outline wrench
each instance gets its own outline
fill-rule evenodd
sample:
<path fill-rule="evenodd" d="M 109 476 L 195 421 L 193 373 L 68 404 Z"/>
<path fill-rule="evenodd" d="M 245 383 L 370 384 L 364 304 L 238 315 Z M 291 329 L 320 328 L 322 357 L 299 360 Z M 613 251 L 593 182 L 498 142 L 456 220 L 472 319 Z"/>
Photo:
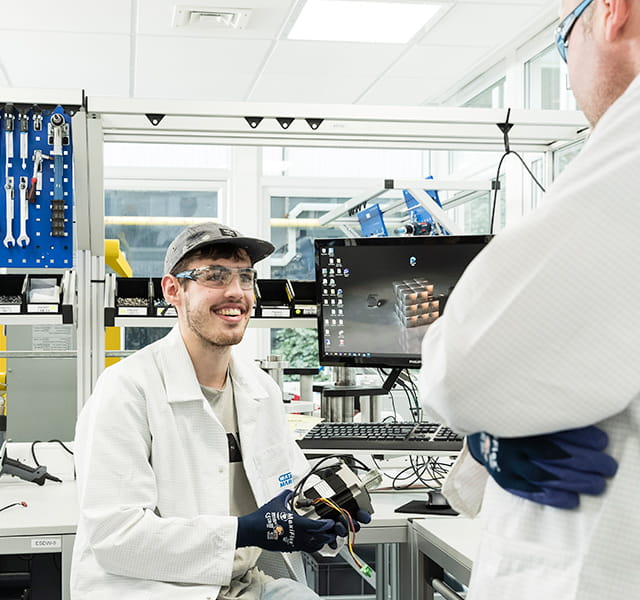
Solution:
<path fill-rule="evenodd" d="M 6 105 L 4 113 L 5 125 L 5 135 L 6 157 L 7 162 L 14 157 L 13 136 L 15 117 L 13 113 L 13 107 L 10 105 Z"/>
<path fill-rule="evenodd" d="M 18 117 L 20 125 L 20 155 L 22 167 L 23 170 L 26 169 L 27 163 L 26 163 L 28 156 L 28 139 L 29 121 L 29 117 L 27 113 L 20 113 Z"/>
<path fill-rule="evenodd" d="M 6 178 L 5 188 L 6 208 L 6 220 L 7 232 L 2 244 L 7 248 L 11 248 L 16 244 L 12 234 L 12 226 L 14 215 L 14 207 L 13 203 L 14 197 L 14 178 L 10 176 Z"/>
<path fill-rule="evenodd" d="M 63 133 L 64 117 L 58 113 L 54 113 L 51 118 L 50 122 L 51 126 L 52 144 L 53 147 L 50 153 L 54 161 L 54 200 L 63 200 L 62 174 L 63 164 Z"/>
<path fill-rule="evenodd" d="M 21 175 L 19 183 L 20 207 L 20 225 L 19 236 L 17 240 L 17 245 L 24 248 L 29 245 L 30 240 L 26 233 L 26 223 L 28 219 L 28 212 L 27 189 L 28 178 Z"/>

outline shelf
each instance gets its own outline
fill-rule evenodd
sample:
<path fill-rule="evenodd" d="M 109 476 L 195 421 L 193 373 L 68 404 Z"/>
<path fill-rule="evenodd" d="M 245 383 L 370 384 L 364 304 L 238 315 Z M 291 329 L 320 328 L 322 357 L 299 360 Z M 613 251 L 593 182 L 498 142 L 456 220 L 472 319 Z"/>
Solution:
<path fill-rule="evenodd" d="M 291 402 L 283 402 L 284 409 L 287 414 L 298 413 L 313 413 L 314 409 L 314 403 L 311 401 L 293 401 Z"/>
<path fill-rule="evenodd" d="M 249 322 L 249 327 L 254 328 L 315 328 L 317 324 L 317 318 L 313 317 L 305 318 L 264 318 L 252 317 Z M 114 326 L 121 327 L 173 327 L 177 322 L 177 317 L 157 317 L 135 316 L 120 316 L 114 318 Z"/>
<path fill-rule="evenodd" d="M 60 325 L 66 323 L 63 320 L 63 315 L 59 313 L 53 313 L 49 314 L 45 313 L 38 314 L 12 313 L 0 313 L 0 324 L 7 325 L 24 325 L 45 324 Z"/>

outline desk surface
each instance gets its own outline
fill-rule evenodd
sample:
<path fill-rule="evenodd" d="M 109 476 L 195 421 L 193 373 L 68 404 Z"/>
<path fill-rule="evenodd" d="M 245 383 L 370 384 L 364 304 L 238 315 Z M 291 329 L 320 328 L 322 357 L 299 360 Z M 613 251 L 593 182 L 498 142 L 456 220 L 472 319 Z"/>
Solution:
<path fill-rule="evenodd" d="M 440 517 L 438 518 L 428 518 L 412 521 L 412 527 L 418 537 L 425 541 L 433 547 L 439 550 L 457 563 L 470 571 L 473 559 L 476 553 L 479 544 L 482 528 L 480 519 L 471 519 L 460 517 Z"/>
<path fill-rule="evenodd" d="M 41 535 L 75 533 L 77 520 L 78 506 L 76 491 L 76 485 L 74 481 L 67 481 L 60 483 L 48 481 L 42 486 L 27 482 L 4 481 L 0 478 L 0 507 L 17 502 L 25 501 L 28 507 L 15 506 L 0 512 L 0 531 L 2 536 Z"/>
<path fill-rule="evenodd" d="M 24 501 L 28 504 L 27 508 L 16 506 L 0 512 L 0 531 L 3 536 L 59 533 L 75 533 L 78 514 L 78 505 L 75 481 L 65 481 L 61 483 L 47 482 L 42 487 L 28 482 L 6 481 L 0 480 L 0 507 L 16 502 Z M 402 536 L 406 542 L 406 527 L 408 518 L 424 516 L 418 515 L 394 513 L 394 509 L 407 501 L 424 498 L 425 492 L 413 492 L 411 493 L 373 493 L 372 498 L 375 510 L 371 524 L 362 530 L 361 540 L 364 544 L 371 535 L 364 533 L 366 529 L 376 529 L 378 534 L 381 528 L 403 528 L 405 532 Z M 379 534 L 375 536 L 379 542 Z"/>

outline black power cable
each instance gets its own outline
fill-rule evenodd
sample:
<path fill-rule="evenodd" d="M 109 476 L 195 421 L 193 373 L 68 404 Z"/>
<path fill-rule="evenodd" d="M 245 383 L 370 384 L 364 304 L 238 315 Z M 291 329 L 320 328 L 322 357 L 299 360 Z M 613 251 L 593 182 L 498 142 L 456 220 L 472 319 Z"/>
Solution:
<path fill-rule="evenodd" d="M 508 155 L 513 154 L 518 158 L 536 185 L 540 188 L 543 194 L 546 190 L 540 183 L 520 155 L 516 152 L 510 149 L 508 133 L 514 124 L 509 123 L 510 108 L 508 108 L 505 122 L 496 124 L 503 134 L 504 144 L 505 150 L 499 161 L 494 184 L 494 192 L 492 204 L 489 233 L 494 234 L 494 229 L 495 215 L 497 203 L 497 195 L 500 188 L 499 181 L 501 167 L 504 160 Z"/>

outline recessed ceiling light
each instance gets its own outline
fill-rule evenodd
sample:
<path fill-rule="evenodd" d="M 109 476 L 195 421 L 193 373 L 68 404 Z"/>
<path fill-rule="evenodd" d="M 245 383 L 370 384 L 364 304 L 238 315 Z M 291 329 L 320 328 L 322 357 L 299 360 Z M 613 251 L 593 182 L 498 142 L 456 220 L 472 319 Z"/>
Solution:
<path fill-rule="evenodd" d="M 406 43 L 437 14 L 442 5 L 436 4 L 355 0 L 307 0 L 298 18 L 289 32 L 288 39 L 390 43 Z"/>

